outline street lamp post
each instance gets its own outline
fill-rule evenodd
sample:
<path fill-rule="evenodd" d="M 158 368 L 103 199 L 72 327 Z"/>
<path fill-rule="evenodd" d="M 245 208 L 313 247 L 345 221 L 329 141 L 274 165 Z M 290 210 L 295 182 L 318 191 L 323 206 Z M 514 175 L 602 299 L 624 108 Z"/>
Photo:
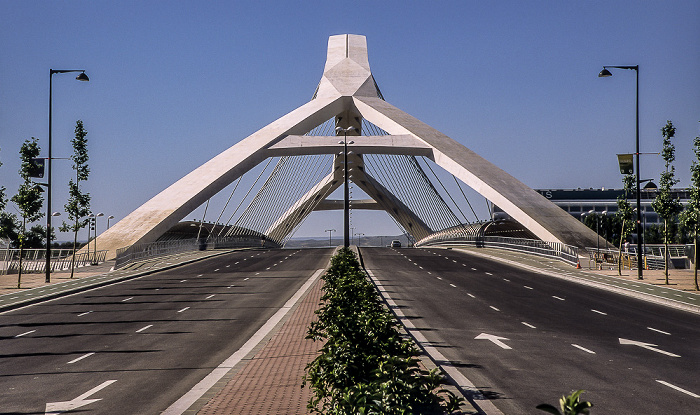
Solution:
<path fill-rule="evenodd" d="M 109 229 L 110 225 L 110 219 L 114 219 L 115 217 L 113 215 L 109 215 L 107 218 L 107 229 Z"/>
<path fill-rule="evenodd" d="M 52 162 L 52 78 L 53 74 L 59 73 L 80 72 L 80 74 L 75 78 L 80 81 L 90 81 L 84 70 L 56 70 L 50 69 L 49 102 L 48 150 L 47 189 L 47 217 L 46 240 L 46 259 L 45 282 L 50 283 L 50 274 L 51 270 L 50 266 L 51 256 L 51 218 L 52 216 L 51 207 Z"/>
<path fill-rule="evenodd" d="M 357 234 L 358 238 L 358 248 L 361 247 L 361 237 L 366 235 L 363 233 L 359 233 Z"/>
<path fill-rule="evenodd" d="M 349 237 L 349 197 L 348 174 L 348 153 L 347 144 L 353 144 L 354 142 L 347 143 L 347 132 L 355 130 L 355 127 L 351 126 L 346 128 L 336 127 L 336 134 L 340 133 L 344 133 L 344 140 L 338 143 L 344 145 L 344 220 L 344 247 L 348 248 L 350 244 Z"/>
<path fill-rule="evenodd" d="M 636 145 L 635 158 L 636 164 L 635 168 L 636 176 L 636 195 L 637 217 L 636 225 L 637 237 L 637 261 L 638 279 L 643 280 L 643 270 L 642 272 L 643 263 L 641 217 L 640 177 L 640 172 L 639 157 L 640 153 L 639 130 L 639 68 L 638 64 L 633 66 L 604 66 L 598 77 L 609 77 L 613 74 L 606 68 L 626 69 L 635 71 L 636 75 Z"/>
<path fill-rule="evenodd" d="M 97 217 L 100 217 L 104 216 L 104 213 L 100 212 L 93 218 L 94 222 L 94 257 L 93 255 L 94 260 L 94 264 L 97 265 L 97 229 L 96 225 L 97 221 Z"/>
<path fill-rule="evenodd" d="M 324 231 L 327 232 L 329 232 L 329 247 L 332 247 L 332 232 L 334 232 L 337 230 L 333 229 L 328 229 Z"/>

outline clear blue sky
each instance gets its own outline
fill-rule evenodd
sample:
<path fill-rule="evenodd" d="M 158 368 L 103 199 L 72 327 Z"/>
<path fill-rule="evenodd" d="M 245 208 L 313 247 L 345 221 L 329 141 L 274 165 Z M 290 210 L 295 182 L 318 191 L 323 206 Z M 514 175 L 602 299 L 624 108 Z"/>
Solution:
<path fill-rule="evenodd" d="M 120 219 L 179 178 L 263 126 L 309 100 L 322 74 L 328 35 L 351 33 L 367 36 L 371 69 L 386 99 L 473 150 L 533 188 L 621 187 L 616 154 L 634 152 L 634 71 L 615 71 L 613 78 L 596 78 L 603 65 L 640 65 L 640 142 L 643 152 L 659 152 L 662 126 L 671 119 L 676 126 L 677 170 L 682 186 L 688 186 L 692 139 L 700 133 L 700 8 L 699 1 L 451 1 L 429 2 L 383 1 L 306 1 L 302 2 L 220 1 L 5 1 L 0 2 L 0 160 L 0 182 L 12 196 L 19 185 L 18 149 L 24 140 L 33 136 L 40 140 L 44 157 L 47 149 L 49 69 L 86 69 L 90 83 L 76 82 L 70 74 L 53 76 L 53 136 L 55 157 L 68 157 L 76 119 L 82 119 L 89 134 L 91 176 L 86 188 L 92 195 L 93 210 Z M 398 234 L 387 215 L 354 215 L 358 231 L 368 234 Z M 296 235 L 323 236 L 323 229 L 342 227 L 342 214 L 333 211 L 306 222 Z M 70 161 L 54 161 L 54 210 L 61 211 L 66 199 Z M 664 163 L 659 156 L 642 156 L 642 178 L 658 177 Z M 201 217 L 201 208 L 186 218 Z"/>

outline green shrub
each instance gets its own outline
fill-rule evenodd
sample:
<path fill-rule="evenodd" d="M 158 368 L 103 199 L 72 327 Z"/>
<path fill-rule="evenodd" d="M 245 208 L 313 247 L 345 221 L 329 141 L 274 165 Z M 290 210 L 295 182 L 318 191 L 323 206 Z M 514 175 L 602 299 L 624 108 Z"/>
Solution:
<path fill-rule="evenodd" d="M 419 353 L 413 342 L 401 336 L 398 323 L 383 305 L 374 287 L 367 279 L 354 253 L 345 248 L 332 258 L 330 267 L 323 276 L 325 293 L 317 311 L 318 321 L 312 322 L 307 333 L 307 339 L 326 341 L 319 356 L 305 368 L 304 385 L 309 384 L 314 393 L 307 406 L 313 412 L 323 414 L 402 414 L 448 412 L 458 409 L 463 399 L 441 388 L 446 382 L 437 369 L 429 372 L 420 369 L 417 357 Z"/>

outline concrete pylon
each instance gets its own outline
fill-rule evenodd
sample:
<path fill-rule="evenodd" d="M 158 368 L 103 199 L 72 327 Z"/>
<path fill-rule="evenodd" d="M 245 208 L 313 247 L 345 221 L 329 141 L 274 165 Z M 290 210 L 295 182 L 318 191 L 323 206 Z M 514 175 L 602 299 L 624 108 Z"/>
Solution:
<path fill-rule="evenodd" d="M 97 246 L 108 251 L 108 258 L 113 258 L 117 249 L 139 243 L 152 242 L 192 211 L 242 175 L 270 156 L 337 153 L 342 149 L 336 137 L 304 136 L 312 129 L 334 117 L 338 126 L 361 126 L 362 117 L 388 132 L 391 136 L 353 136 L 355 154 L 405 154 L 426 156 L 494 203 L 544 241 L 559 242 L 579 246 L 595 245 L 595 233 L 538 193 L 467 148 L 431 127 L 384 101 L 370 69 L 365 36 L 345 34 L 330 37 L 324 72 L 313 97 L 310 101 L 264 127 L 213 158 L 164 190 L 99 236 Z M 402 224 L 418 218 L 368 175 L 363 174 L 364 183 L 355 182 Z M 334 186 L 332 177 L 328 177 L 294 205 L 305 207 L 280 219 L 270 231 L 280 232 L 281 226 L 291 226 L 323 201 L 318 196 Z"/>

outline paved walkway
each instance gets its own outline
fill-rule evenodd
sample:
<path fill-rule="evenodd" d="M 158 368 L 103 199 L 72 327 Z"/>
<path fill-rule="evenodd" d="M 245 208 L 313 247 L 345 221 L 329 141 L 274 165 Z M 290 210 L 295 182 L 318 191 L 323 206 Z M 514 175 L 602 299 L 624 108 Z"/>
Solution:
<path fill-rule="evenodd" d="M 318 280 L 286 318 L 280 323 L 267 342 L 259 346 L 214 387 L 186 411 L 186 415 L 247 414 L 307 414 L 306 405 L 310 397 L 310 389 L 301 387 L 305 366 L 316 356 L 321 344 L 304 339 L 308 325 L 315 317 L 314 313 L 320 300 L 322 281 Z M 694 291 L 693 270 L 670 270 L 670 285 L 666 285 L 662 271 L 645 271 L 645 279 L 638 282 L 636 270 L 622 270 L 622 276 L 617 276 L 617 270 L 589 270 L 586 263 L 581 270 L 554 260 L 514 252 L 485 248 L 460 248 L 468 252 L 566 278 L 573 278 L 583 283 L 602 286 L 628 294 L 666 301 L 675 305 L 683 304 L 691 311 L 700 312 L 700 295 Z M 69 272 L 52 273 L 50 285 L 44 283 L 45 274 L 23 274 L 21 291 L 16 288 L 17 275 L 0 275 L 0 310 L 38 301 L 64 294 L 177 266 L 225 252 L 197 251 L 156 259 L 125 270 L 111 271 L 111 262 L 92 267 L 78 268 L 72 281 Z M 463 408 L 463 414 L 475 414 L 475 410 L 467 404 Z"/>

